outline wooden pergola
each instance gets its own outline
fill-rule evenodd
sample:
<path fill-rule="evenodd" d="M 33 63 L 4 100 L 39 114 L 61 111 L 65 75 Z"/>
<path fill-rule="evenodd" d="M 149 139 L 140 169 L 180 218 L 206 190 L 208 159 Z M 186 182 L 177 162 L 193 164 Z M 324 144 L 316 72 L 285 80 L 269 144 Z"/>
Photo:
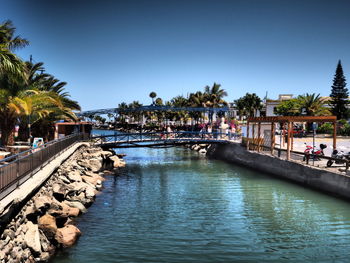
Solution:
<path fill-rule="evenodd" d="M 258 128 L 257 150 L 260 151 L 261 145 L 261 123 L 271 123 L 271 155 L 274 155 L 275 141 L 275 123 L 281 123 L 284 128 L 287 123 L 287 160 L 291 159 L 290 158 L 290 152 L 293 145 L 293 126 L 295 122 L 309 123 L 316 122 L 329 122 L 333 123 L 333 130 L 334 128 L 333 137 L 333 149 L 336 149 L 336 120 L 337 120 L 336 116 L 272 116 L 268 117 L 252 117 L 248 118 L 247 123 L 247 151 L 249 148 L 249 140 L 250 124 L 252 124 L 252 129 L 253 142 L 254 140 L 254 132 L 256 123 Z"/>

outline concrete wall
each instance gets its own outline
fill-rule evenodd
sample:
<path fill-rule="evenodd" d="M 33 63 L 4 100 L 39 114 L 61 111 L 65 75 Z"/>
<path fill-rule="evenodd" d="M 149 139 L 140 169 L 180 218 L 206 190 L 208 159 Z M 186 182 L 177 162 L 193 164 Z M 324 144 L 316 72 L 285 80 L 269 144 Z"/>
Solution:
<path fill-rule="evenodd" d="M 282 160 L 276 157 L 254 152 L 246 151 L 246 149 L 239 144 L 235 143 L 231 143 L 223 145 L 213 145 L 208 149 L 207 156 L 242 165 L 270 174 L 287 179 L 324 191 L 347 198 L 350 198 L 350 177 L 340 173 L 332 172 L 291 161 Z"/>

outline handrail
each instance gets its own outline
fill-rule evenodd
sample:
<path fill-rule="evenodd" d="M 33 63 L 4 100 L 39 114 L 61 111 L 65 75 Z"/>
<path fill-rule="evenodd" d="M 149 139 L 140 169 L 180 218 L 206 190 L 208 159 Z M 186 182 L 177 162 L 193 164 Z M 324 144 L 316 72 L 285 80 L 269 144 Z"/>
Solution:
<path fill-rule="evenodd" d="M 69 147 L 76 142 L 81 140 L 85 137 L 83 133 L 77 133 L 60 139 L 49 142 L 39 147 L 33 149 L 27 150 L 18 154 L 8 157 L 4 159 L 0 160 L 0 163 L 4 163 L 0 167 L 0 199 L 7 194 L 13 190 L 19 185 L 24 182 L 38 169 L 42 167 L 58 154 Z"/>
<path fill-rule="evenodd" d="M 204 135 L 222 135 L 226 136 L 228 135 L 232 135 L 232 133 L 213 132 L 187 131 L 182 131 L 170 132 L 160 131 L 162 132 L 158 132 L 130 133 L 120 133 L 105 135 L 92 136 L 91 139 L 103 138 L 110 137 L 115 137 L 138 136 L 161 135 L 187 135 L 185 134 L 192 135 L 201 135 L 198 137 L 202 137 Z M 237 136 L 239 136 L 239 134 L 237 133 L 233 133 Z"/>
<path fill-rule="evenodd" d="M 32 153 L 34 149 L 35 150 L 39 149 L 41 150 L 46 147 L 48 147 L 48 146 L 61 141 L 64 140 L 66 140 L 77 135 L 78 134 L 71 134 L 73 135 L 69 135 L 62 138 L 53 140 L 46 143 L 36 148 L 31 148 L 25 151 L 23 151 L 17 154 L 15 154 L 0 160 L 0 163 L 6 162 L 10 160 L 17 159 L 22 156 L 26 156 L 29 154 L 27 153 Z M 0 169 L 2 167 L 1 163 L 0 165 Z"/>
<path fill-rule="evenodd" d="M 309 164 L 309 161 L 311 157 L 316 157 L 322 159 L 330 160 L 334 161 L 341 162 L 345 163 L 346 167 L 346 170 L 348 170 L 350 166 L 350 162 L 349 160 L 332 157 L 323 155 L 318 155 L 311 153 L 306 153 L 304 152 L 291 150 L 290 153 L 298 154 L 301 155 L 305 156 L 306 165 L 307 164 Z M 274 150 L 278 151 L 282 151 L 286 152 L 287 151 L 286 149 L 274 147 Z M 271 147 L 263 145 L 260 145 L 260 147 L 264 148 L 271 149 Z M 250 145 L 254 146 L 258 146 L 258 144 L 254 143 L 250 143 Z"/>

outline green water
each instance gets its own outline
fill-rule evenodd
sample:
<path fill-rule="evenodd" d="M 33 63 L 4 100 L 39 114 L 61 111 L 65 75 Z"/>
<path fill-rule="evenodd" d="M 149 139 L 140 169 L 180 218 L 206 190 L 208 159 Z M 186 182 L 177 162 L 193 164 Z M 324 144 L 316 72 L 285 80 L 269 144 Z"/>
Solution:
<path fill-rule="evenodd" d="M 53 261 L 54 263 L 71 262 L 77 263 L 98 262 L 326 262 L 350 262 L 350 203 L 316 192 L 312 190 L 247 169 L 215 160 L 209 160 L 195 152 L 180 148 L 156 149 L 142 149 L 124 149 L 119 151 L 127 154 L 127 168 L 120 177 L 107 176 L 103 190 L 87 213 L 79 218 L 78 226 L 84 234 L 74 247 L 60 252 Z"/>

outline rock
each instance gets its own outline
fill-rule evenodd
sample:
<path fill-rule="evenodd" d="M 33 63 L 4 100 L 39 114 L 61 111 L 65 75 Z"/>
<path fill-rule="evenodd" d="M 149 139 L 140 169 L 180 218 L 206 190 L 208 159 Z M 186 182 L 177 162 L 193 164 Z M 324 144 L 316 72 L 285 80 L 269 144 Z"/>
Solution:
<path fill-rule="evenodd" d="M 53 201 L 52 198 L 46 195 L 41 195 L 43 196 L 36 197 L 34 200 L 34 205 L 36 209 L 42 211 L 42 212 L 47 210 L 50 206 Z"/>
<path fill-rule="evenodd" d="M 79 209 L 81 213 L 85 213 L 87 210 L 83 204 L 77 201 L 64 201 L 63 203 L 73 208 L 77 208 Z"/>
<path fill-rule="evenodd" d="M 62 228 L 59 228 L 56 233 L 56 239 L 58 243 L 62 244 L 63 247 L 69 247 L 73 245 L 81 234 L 80 230 L 75 226 L 73 225 L 67 225 Z"/>
<path fill-rule="evenodd" d="M 57 177 L 61 180 L 63 180 L 61 181 L 67 184 L 71 183 L 70 182 L 70 180 L 66 177 L 62 175 Z"/>
<path fill-rule="evenodd" d="M 55 183 L 52 187 L 53 195 L 57 200 L 62 201 L 64 200 L 66 192 L 66 188 L 62 185 Z"/>
<path fill-rule="evenodd" d="M 31 221 L 28 221 L 26 225 L 28 229 L 25 235 L 25 240 L 27 247 L 28 247 L 34 252 L 39 254 L 41 251 L 41 247 L 39 233 L 38 225 L 33 224 Z"/>
<path fill-rule="evenodd" d="M 21 254 L 21 258 L 24 260 L 26 260 L 31 256 L 31 252 L 29 248 L 27 248 L 23 250 Z"/>
<path fill-rule="evenodd" d="M 102 157 L 101 159 L 95 158 L 93 158 L 89 160 L 79 160 L 78 163 L 81 167 L 87 168 L 87 169 L 92 171 L 94 172 L 98 172 L 102 167 Z"/>
<path fill-rule="evenodd" d="M 11 251 L 10 254 L 13 259 L 17 259 L 15 258 L 19 257 L 21 250 L 22 249 L 18 247 L 14 247 Z"/>
<path fill-rule="evenodd" d="M 103 181 L 104 181 L 104 178 L 101 176 L 97 174 L 93 174 L 92 176 L 82 176 L 83 181 L 86 183 L 88 183 L 94 186 L 96 185 L 98 180 Z"/>
<path fill-rule="evenodd" d="M 109 151 L 101 151 L 100 154 L 103 159 L 107 159 L 109 157 L 113 155 L 113 153 Z"/>
<path fill-rule="evenodd" d="M 96 174 L 90 171 L 84 171 L 83 173 L 87 176 L 94 177 Z"/>
<path fill-rule="evenodd" d="M 53 240 L 57 230 L 56 220 L 55 217 L 52 216 L 48 214 L 43 215 L 45 216 L 40 217 L 38 221 L 38 225 L 39 229 L 41 229 L 45 235 L 49 240 Z"/>
<path fill-rule="evenodd" d="M 87 206 L 91 205 L 91 204 L 93 200 L 91 199 L 86 198 L 85 194 L 86 193 L 82 192 L 78 195 L 68 196 L 70 197 L 66 199 L 69 201 L 76 201 L 81 203 L 85 206 L 87 207 Z"/>
<path fill-rule="evenodd" d="M 62 205 L 62 215 L 67 215 L 67 217 L 77 217 L 80 213 L 80 212 L 79 208 L 75 207 L 72 207 L 68 205 L 63 202 Z"/>
<path fill-rule="evenodd" d="M 117 156 L 112 156 L 108 158 L 112 161 L 113 161 L 113 165 L 115 168 L 124 167 L 125 167 L 125 163 L 124 160 L 121 159 Z"/>
<path fill-rule="evenodd" d="M 4 238 L 9 237 L 11 240 L 15 238 L 15 232 L 10 229 L 5 229 L 2 235 L 2 238 L 6 239 Z"/>
<path fill-rule="evenodd" d="M 0 260 L 4 260 L 6 256 L 5 252 L 2 250 L 0 250 Z"/>
<path fill-rule="evenodd" d="M 93 199 L 94 199 L 96 195 L 95 190 L 95 189 L 89 186 L 87 186 L 85 192 L 85 194 L 86 198 Z"/>
<path fill-rule="evenodd" d="M 91 169 L 94 172 L 98 172 L 102 167 L 102 157 L 101 159 L 95 158 L 91 159 L 90 158 L 89 162 Z"/>
<path fill-rule="evenodd" d="M 44 252 L 42 253 L 41 253 L 40 257 L 40 261 L 45 262 L 47 262 L 50 258 L 50 253 L 48 252 Z"/>
<path fill-rule="evenodd" d="M 200 149 L 199 152 L 201 154 L 206 154 L 207 150 L 206 152 L 206 149 Z"/>
<path fill-rule="evenodd" d="M 73 171 L 69 171 L 67 175 L 66 176 L 69 180 L 71 182 L 80 182 L 82 181 L 81 176 L 79 171 L 75 170 Z"/>
<path fill-rule="evenodd" d="M 68 191 L 68 195 L 74 195 L 72 194 L 76 195 L 81 194 L 79 193 L 84 192 L 87 186 L 86 183 L 82 182 L 75 182 L 68 185 L 69 190 Z M 84 176 L 82 176 L 81 178 L 82 180 Z"/>

